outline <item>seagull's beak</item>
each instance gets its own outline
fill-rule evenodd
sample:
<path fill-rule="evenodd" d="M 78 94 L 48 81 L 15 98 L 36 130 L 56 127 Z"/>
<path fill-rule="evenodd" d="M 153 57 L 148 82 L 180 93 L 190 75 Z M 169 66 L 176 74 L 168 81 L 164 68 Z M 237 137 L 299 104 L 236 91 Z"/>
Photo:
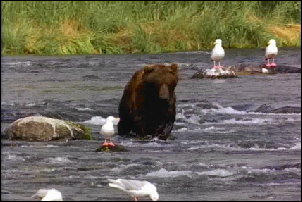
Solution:
<path fill-rule="evenodd" d="M 115 118 L 115 119 L 118 123 L 120 120 L 120 118 Z"/>
<path fill-rule="evenodd" d="M 270 43 L 272 42 L 268 42 L 268 45 L 272 44 Z"/>
<path fill-rule="evenodd" d="M 216 41 L 212 44 L 216 45 L 218 43 Z"/>

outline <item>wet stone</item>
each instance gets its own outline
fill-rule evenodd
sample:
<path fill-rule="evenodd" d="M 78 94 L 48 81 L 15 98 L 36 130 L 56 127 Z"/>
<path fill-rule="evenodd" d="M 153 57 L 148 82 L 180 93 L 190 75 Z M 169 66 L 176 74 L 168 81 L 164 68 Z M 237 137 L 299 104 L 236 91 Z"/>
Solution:
<path fill-rule="evenodd" d="M 6 136 L 11 140 L 36 141 L 44 141 L 63 140 L 65 141 L 71 139 L 91 139 L 90 130 L 84 125 L 68 121 L 40 116 L 31 116 L 29 117 L 21 118 L 12 123 L 6 131 L 4 136 Z"/>
<path fill-rule="evenodd" d="M 124 147 L 119 145 L 114 145 L 116 146 L 101 146 L 100 148 L 96 149 L 96 152 L 128 152 L 129 150 Z"/>

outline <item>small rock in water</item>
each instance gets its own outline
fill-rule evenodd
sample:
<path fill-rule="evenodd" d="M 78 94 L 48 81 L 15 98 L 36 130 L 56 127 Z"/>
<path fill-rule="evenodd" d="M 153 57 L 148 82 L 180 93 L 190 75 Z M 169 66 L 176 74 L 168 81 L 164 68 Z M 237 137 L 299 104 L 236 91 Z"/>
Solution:
<path fill-rule="evenodd" d="M 119 145 L 114 145 L 116 146 L 101 146 L 100 148 L 96 149 L 96 152 L 128 152 L 129 150 L 125 148 L 124 147 Z"/>
<path fill-rule="evenodd" d="M 198 78 L 200 79 L 205 78 L 216 79 L 235 78 L 237 77 L 236 73 L 232 70 L 230 70 L 226 68 L 222 67 L 223 68 L 214 68 L 206 69 L 205 71 L 201 71 L 194 74 L 191 78 Z"/>

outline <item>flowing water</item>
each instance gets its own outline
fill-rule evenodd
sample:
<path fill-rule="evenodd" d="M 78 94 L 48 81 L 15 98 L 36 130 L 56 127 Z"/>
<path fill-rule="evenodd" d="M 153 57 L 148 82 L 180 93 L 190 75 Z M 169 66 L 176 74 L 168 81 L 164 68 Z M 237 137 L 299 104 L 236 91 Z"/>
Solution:
<path fill-rule="evenodd" d="M 31 115 L 40 115 L 83 123 L 92 129 L 93 140 L 80 140 L 64 142 L 33 142 L 1 140 L 1 200 L 31 200 L 31 195 L 41 188 L 54 188 L 61 191 L 64 200 L 98 200 L 111 201 L 134 200 L 129 195 L 108 186 L 108 178 L 118 178 L 147 180 L 155 184 L 162 201 L 177 200 L 301 200 L 301 74 L 249 75 L 236 78 L 215 80 L 205 79 L 189 79 L 196 72 L 210 67 L 210 51 L 184 53 L 149 55 L 111 55 L 65 56 L 55 57 L 43 56 L 1 57 L 1 134 L 14 120 Z M 176 88 L 177 101 L 176 105 L 177 113 L 171 139 L 164 141 L 155 140 L 149 141 L 139 141 L 115 136 L 112 141 L 130 150 L 127 152 L 94 152 L 102 145 L 104 138 L 98 133 L 106 117 L 110 115 L 118 116 L 118 106 L 124 87 L 135 71 L 147 64 L 177 62 L 180 67 L 180 80 Z M 225 58 L 221 64 L 225 66 L 253 62 L 257 64 L 264 62 L 264 49 L 227 49 Z M 301 49 L 280 49 L 276 64 L 301 68 Z M 141 200 L 151 200 L 146 197 Z"/>

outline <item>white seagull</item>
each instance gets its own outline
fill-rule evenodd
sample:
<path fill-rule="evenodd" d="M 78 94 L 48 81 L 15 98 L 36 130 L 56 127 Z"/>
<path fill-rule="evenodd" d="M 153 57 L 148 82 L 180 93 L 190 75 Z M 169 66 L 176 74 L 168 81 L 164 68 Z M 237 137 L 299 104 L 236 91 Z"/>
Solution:
<path fill-rule="evenodd" d="M 268 61 L 269 62 L 265 65 L 268 67 L 272 66 L 274 67 L 277 65 L 274 62 L 275 57 L 278 53 L 278 48 L 276 46 L 276 41 L 273 39 L 272 39 L 268 42 L 268 46 L 266 48 L 266 52 L 265 57 Z M 273 62 L 271 63 L 270 64 L 269 59 L 273 59 Z"/>
<path fill-rule="evenodd" d="M 147 181 L 130 180 L 120 179 L 115 180 L 109 179 L 108 179 L 110 183 L 109 184 L 110 187 L 113 187 L 121 190 L 127 193 L 133 197 L 134 197 L 135 201 L 139 200 L 138 199 L 138 197 L 148 196 L 150 197 L 152 201 L 157 201 L 159 198 L 159 194 L 158 194 L 155 186 L 151 183 Z"/>
<path fill-rule="evenodd" d="M 114 120 L 118 121 L 121 119 L 117 118 L 112 117 L 114 116 L 110 116 L 108 117 L 107 118 L 105 123 L 102 127 L 100 133 L 104 136 L 105 140 L 103 144 L 103 146 L 115 146 L 115 145 L 111 140 L 111 136 L 114 135 L 115 131 L 114 132 L 113 122 Z M 109 139 L 109 142 L 107 143 L 106 139 Z"/>
<path fill-rule="evenodd" d="M 60 194 L 62 193 L 55 189 L 42 189 L 38 190 L 33 196 L 32 194 L 32 198 L 37 197 L 38 197 L 42 200 L 40 201 L 63 201 L 62 195 Z"/>
<path fill-rule="evenodd" d="M 225 56 L 225 52 L 222 46 L 222 40 L 220 39 L 216 39 L 215 43 L 214 41 L 215 46 L 212 51 L 211 55 L 211 59 L 214 61 L 214 65 L 213 68 L 220 68 L 224 66 L 220 66 L 220 62 L 223 58 Z M 216 62 L 218 62 L 218 66 L 216 66 Z"/>

